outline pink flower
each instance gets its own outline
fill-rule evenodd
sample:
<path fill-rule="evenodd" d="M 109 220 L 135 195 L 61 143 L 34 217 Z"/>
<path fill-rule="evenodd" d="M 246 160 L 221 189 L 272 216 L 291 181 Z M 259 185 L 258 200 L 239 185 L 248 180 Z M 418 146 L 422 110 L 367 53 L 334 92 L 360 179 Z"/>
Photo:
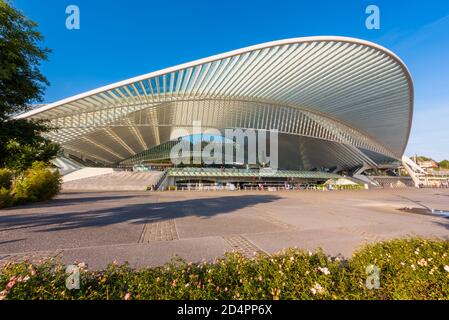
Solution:
<path fill-rule="evenodd" d="M 131 296 L 131 295 L 129 292 L 125 294 L 124 299 L 125 300 L 129 300 Z"/>
<path fill-rule="evenodd" d="M 6 287 L 8 290 L 13 288 L 16 283 L 16 282 L 15 278 L 14 280 L 10 280 L 7 285 Z"/>

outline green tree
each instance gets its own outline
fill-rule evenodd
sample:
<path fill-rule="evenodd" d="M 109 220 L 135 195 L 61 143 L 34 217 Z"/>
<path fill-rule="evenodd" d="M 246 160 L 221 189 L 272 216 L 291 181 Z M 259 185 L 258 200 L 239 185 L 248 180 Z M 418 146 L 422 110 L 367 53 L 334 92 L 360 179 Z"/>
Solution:
<path fill-rule="evenodd" d="M 440 168 L 449 169 L 449 160 L 441 160 L 443 161 L 439 162 L 439 166 Z"/>
<path fill-rule="evenodd" d="M 416 157 L 417 161 L 428 161 L 432 160 L 431 158 L 424 156 L 418 156 Z M 413 158 L 414 160 L 414 157 Z"/>
<path fill-rule="evenodd" d="M 34 160 L 48 162 L 55 157 L 59 147 L 46 139 L 41 135 L 51 129 L 47 124 L 41 121 L 32 121 L 21 119 L 14 119 L 15 115 L 29 110 L 31 104 L 42 101 L 44 90 L 49 83 L 40 71 L 41 62 L 47 59 L 50 49 L 42 48 L 39 44 L 43 39 L 42 35 L 37 31 L 37 24 L 27 18 L 19 11 L 14 8 L 6 0 L 0 0 L 0 127 L 0 167 L 9 166 L 15 168 L 26 169 Z"/>
<path fill-rule="evenodd" d="M 52 143 L 48 143 L 43 137 L 40 142 L 37 140 L 32 143 L 34 144 L 25 144 L 21 143 L 15 139 L 9 140 L 5 148 L 8 154 L 5 158 L 5 167 L 21 172 L 32 166 L 33 162 L 40 161 L 48 163 L 48 160 L 53 158 L 59 149 L 57 145 Z"/>

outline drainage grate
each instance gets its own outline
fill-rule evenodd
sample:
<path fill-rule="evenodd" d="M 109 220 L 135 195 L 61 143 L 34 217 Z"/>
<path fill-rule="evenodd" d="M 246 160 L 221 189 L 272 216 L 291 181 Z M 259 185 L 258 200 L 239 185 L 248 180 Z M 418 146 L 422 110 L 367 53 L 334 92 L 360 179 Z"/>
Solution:
<path fill-rule="evenodd" d="M 272 224 L 281 228 L 287 229 L 290 231 L 297 230 L 298 228 L 297 226 L 281 221 L 274 217 L 266 214 L 262 214 L 264 215 L 259 215 L 258 217 Z"/>
<path fill-rule="evenodd" d="M 261 254 L 267 254 L 263 250 L 258 247 L 253 243 L 243 236 L 241 235 L 228 235 L 230 236 L 225 236 L 223 237 L 226 242 L 231 246 L 233 250 L 231 251 L 235 251 L 240 253 L 249 258 L 252 258 L 256 256 L 254 255 Z"/>
<path fill-rule="evenodd" d="M 175 220 L 168 220 L 159 222 L 149 223 L 145 224 L 141 235 L 138 243 L 147 243 L 151 241 L 170 241 L 179 239 L 178 234 L 176 229 Z"/>

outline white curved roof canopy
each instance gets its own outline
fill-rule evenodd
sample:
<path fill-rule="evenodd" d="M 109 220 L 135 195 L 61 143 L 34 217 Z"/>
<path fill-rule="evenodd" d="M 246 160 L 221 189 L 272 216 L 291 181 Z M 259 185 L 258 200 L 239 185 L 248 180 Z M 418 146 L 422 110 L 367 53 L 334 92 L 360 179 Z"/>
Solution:
<path fill-rule="evenodd" d="M 405 64 L 392 52 L 375 44 L 357 39 L 342 37 L 321 36 L 289 39 L 266 43 L 237 50 L 139 76 L 62 100 L 33 110 L 17 117 L 22 118 L 48 119 L 60 129 L 48 134 L 51 139 L 62 144 L 64 148 L 93 158 L 106 163 L 115 163 L 169 139 L 171 128 L 188 126 L 192 120 L 201 120 L 203 124 L 219 128 L 230 127 L 256 128 L 263 129 L 276 128 L 283 132 L 334 141 L 383 154 L 398 160 L 404 152 L 409 136 L 413 110 L 413 84 Z"/>

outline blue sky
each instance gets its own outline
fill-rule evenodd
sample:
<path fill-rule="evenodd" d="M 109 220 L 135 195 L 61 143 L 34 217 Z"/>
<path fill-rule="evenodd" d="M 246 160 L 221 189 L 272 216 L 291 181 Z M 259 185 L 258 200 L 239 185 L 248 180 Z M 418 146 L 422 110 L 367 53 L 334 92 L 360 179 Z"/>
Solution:
<path fill-rule="evenodd" d="M 44 0 L 40 1 L 22 0 L 12 0 L 12 4 L 39 23 L 39 28 L 45 37 L 45 45 L 54 50 L 41 69 L 51 83 L 45 94 L 45 103 L 51 102 L 110 83 L 196 59 L 263 42 L 293 37 L 320 35 L 336 35 L 356 37 L 375 42 L 390 49 L 400 56 L 410 69 L 415 85 L 415 107 L 412 132 L 406 154 L 411 155 L 416 153 L 430 156 L 437 160 L 449 159 L 449 0 L 407 1 L 400 0 L 390 1 L 342 1 L 226 0 L 178 1 L 126 0 Z M 65 28 L 66 6 L 76 4 L 81 10 L 81 30 L 69 30 Z M 380 8 L 381 18 L 380 30 L 368 30 L 365 26 L 365 8 L 372 3 Z"/>

